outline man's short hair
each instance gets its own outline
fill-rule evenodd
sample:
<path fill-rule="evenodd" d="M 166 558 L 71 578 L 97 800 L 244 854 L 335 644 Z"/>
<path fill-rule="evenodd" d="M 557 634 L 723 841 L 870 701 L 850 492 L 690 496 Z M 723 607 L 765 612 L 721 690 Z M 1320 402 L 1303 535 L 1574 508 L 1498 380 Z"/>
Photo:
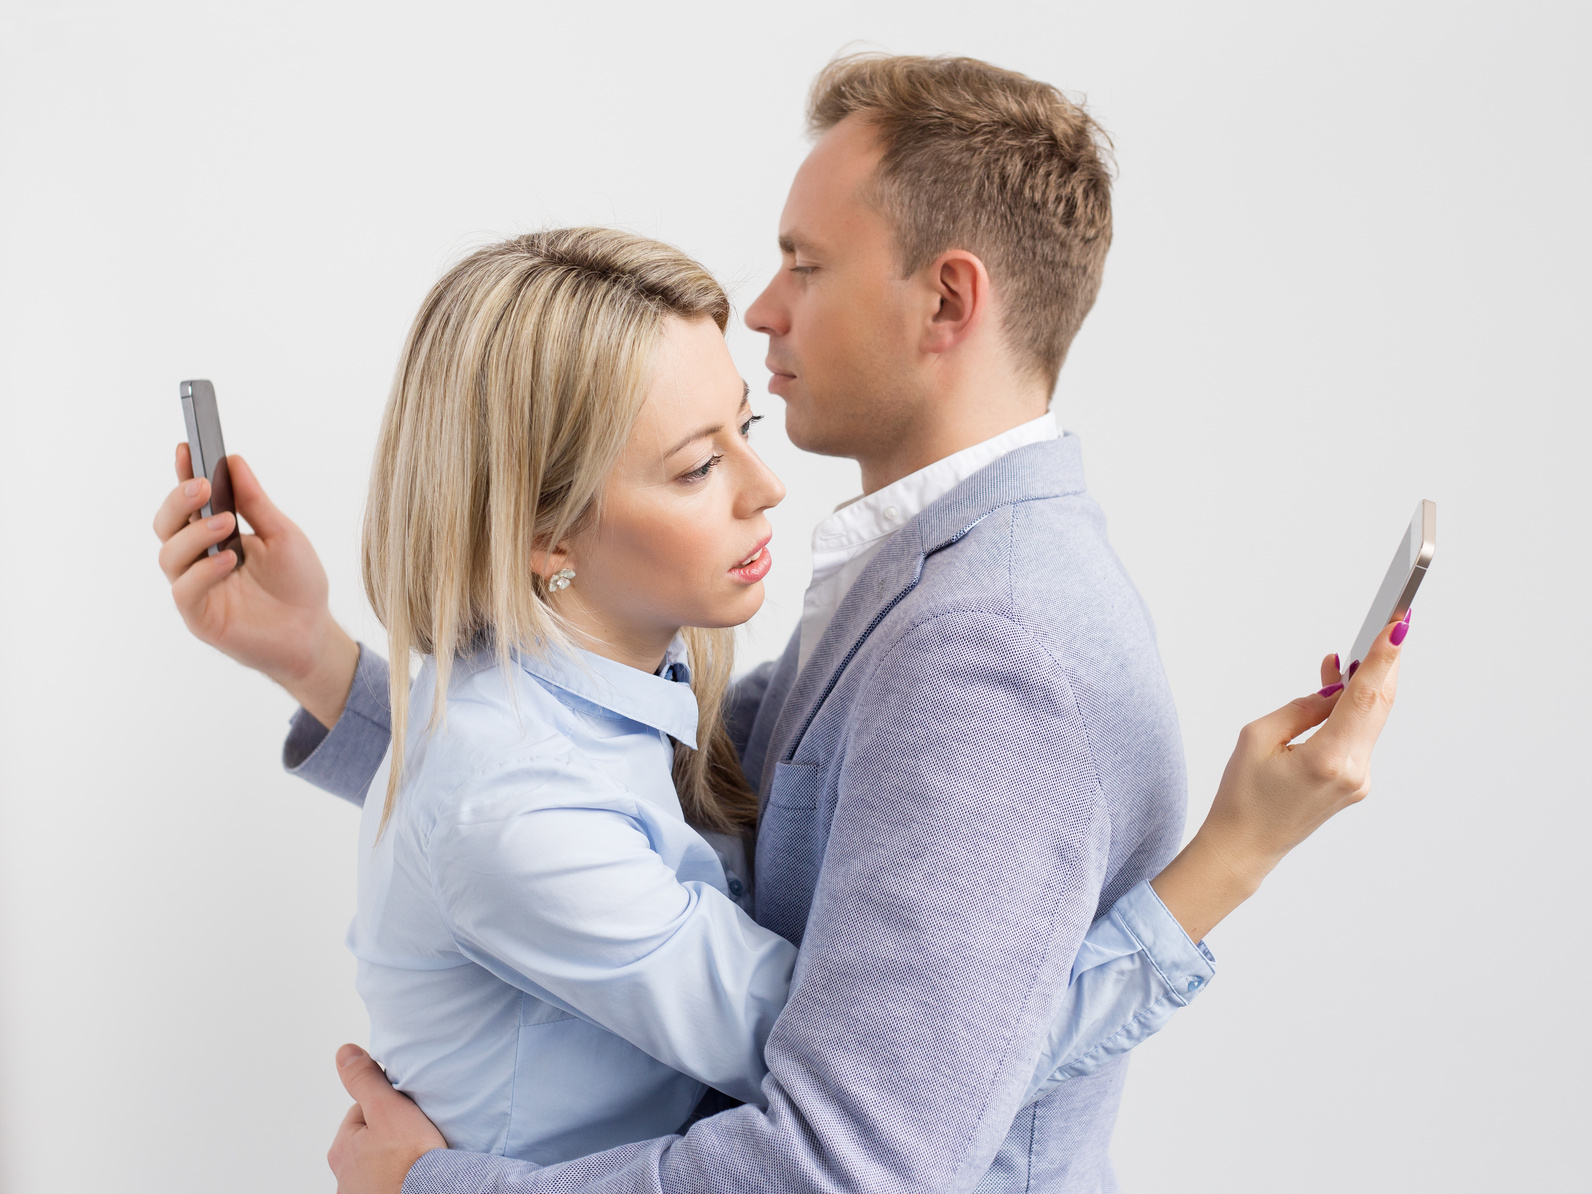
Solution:
<path fill-rule="evenodd" d="M 969 58 L 859 54 L 835 58 L 815 79 L 808 104 L 808 129 L 818 136 L 853 114 L 875 128 L 884 149 L 872 198 L 895 226 L 902 273 L 910 275 L 950 248 L 965 249 L 983 260 L 1001 294 L 1006 338 L 1013 352 L 1053 385 L 1069 347 L 1098 292 L 1111 231 L 1109 139 L 1091 116 L 1054 86 Z"/>

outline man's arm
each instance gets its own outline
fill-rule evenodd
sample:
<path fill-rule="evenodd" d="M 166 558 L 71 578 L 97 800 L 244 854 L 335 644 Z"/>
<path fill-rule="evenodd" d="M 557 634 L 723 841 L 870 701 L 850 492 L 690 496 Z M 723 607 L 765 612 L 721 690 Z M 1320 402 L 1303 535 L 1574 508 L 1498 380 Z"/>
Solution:
<path fill-rule="evenodd" d="M 363 644 L 358 644 L 357 670 L 340 713 L 330 730 L 302 706 L 294 715 L 282 749 L 283 767 L 291 774 L 361 807 L 371 782 L 386 754 L 391 741 L 391 713 L 389 687 L 389 665 L 384 658 Z"/>
<path fill-rule="evenodd" d="M 193 636 L 276 681 L 326 727 L 337 723 L 355 675 L 360 649 L 330 615 L 326 574 L 305 534 L 272 504 L 244 459 L 228 456 L 236 506 L 253 531 L 242 538 L 243 560 L 229 550 L 207 557 L 205 550 L 224 541 L 232 532 L 235 516 L 224 513 L 199 521 L 196 515 L 210 497 L 209 481 L 193 478 L 188 446 L 184 442 L 176 448 L 177 485 L 161 504 L 152 525 L 162 544 L 158 558 L 180 613 Z"/>

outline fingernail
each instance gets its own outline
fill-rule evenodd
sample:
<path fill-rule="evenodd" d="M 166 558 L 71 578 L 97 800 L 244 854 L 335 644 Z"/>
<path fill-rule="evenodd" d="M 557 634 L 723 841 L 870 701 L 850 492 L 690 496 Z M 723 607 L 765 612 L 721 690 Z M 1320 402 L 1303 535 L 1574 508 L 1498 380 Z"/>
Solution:
<path fill-rule="evenodd" d="M 345 1046 L 339 1051 L 338 1060 L 339 1067 L 343 1068 L 365 1056 L 364 1051 L 356 1046 Z"/>
<path fill-rule="evenodd" d="M 1344 688 L 1344 683 L 1338 682 L 1323 688 L 1318 691 L 1318 695 L 1324 697 L 1330 696 L 1340 691 Z"/>
<path fill-rule="evenodd" d="M 1403 623 L 1407 625 L 1410 621 L 1413 610 L 1412 607 L 1407 610 L 1402 620 Z"/>
<path fill-rule="evenodd" d="M 196 479 L 191 481 L 184 485 L 183 490 L 184 496 L 191 498 L 197 496 L 201 487 L 200 481 Z"/>
<path fill-rule="evenodd" d="M 1354 675 L 1360 665 L 1361 661 L 1357 660 L 1351 662 L 1347 675 L 1351 677 Z"/>
<path fill-rule="evenodd" d="M 1390 641 L 1393 646 L 1400 646 L 1405 639 L 1409 629 L 1409 624 L 1407 620 L 1396 625 L 1390 635 Z"/>
<path fill-rule="evenodd" d="M 1341 672 L 1342 671 L 1341 658 L 1336 652 L 1333 657 L 1334 670 Z"/>
<path fill-rule="evenodd" d="M 229 515 L 223 514 L 218 514 L 209 519 L 207 523 L 208 530 L 220 530 L 226 526 L 228 521 Z"/>

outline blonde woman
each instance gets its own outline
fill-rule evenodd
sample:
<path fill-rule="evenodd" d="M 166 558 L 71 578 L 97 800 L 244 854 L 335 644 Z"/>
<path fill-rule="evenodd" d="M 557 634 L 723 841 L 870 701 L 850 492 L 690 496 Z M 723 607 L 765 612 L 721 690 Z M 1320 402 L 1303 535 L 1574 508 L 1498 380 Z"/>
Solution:
<path fill-rule="evenodd" d="M 478 252 L 447 273 L 426 299 L 406 343 L 373 467 L 364 549 L 366 590 L 389 635 L 392 660 L 423 659 L 413 685 L 401 666 L 390 677 L 391 750 L 364 798 L 358 912 L 350 937 L 371 1022 L 371 1052 L 455 1148 L 548 1164 L 677 1131 L 711 1088 L 780 1117 L 802 1117 L 801 1137 L 827 1153 L 820 1101 L 852 1097 L 824 1074 L 827 1058 L 783 1042 L 784 1110 L 769 1105 L 765 1050 L 791 989 L 799 953 L 793 943 L 750 917 L 744 838 L 758 821 L 758 801 L 743 778 L 721 708 L 731 672 L 731 630 L 758 610 L 771 561 L 766 513 L 784 491 L 747 442 L 755 417 L 723 340 L 729 304 L 707 272 L 674 249 L 610 229 L 568 229 L 514 239 Z M 1209 955 L 1192 943 L 1251 892 L 1232 860 L 1262 854 L 1270 864 L 1363 789 L 1333 780 L 1299 779 L 1300 764 L 1264 744 L 1326 719 L 1342 687 L 1328 664 L 1326 689 L 1283 710 L 1242 742 L 1205 829 L 1155 881 L 1135 883 L 1063 958 L 1032 958 L 1033 974 L 1059 972 L 1062 981 L 1031 996 L 1044 1030 L 1013 1047 L 1032 1069 L 1027 1104 L 1068 1080 L 1093 1074 L 1162 1026 L 1212 975 Z M 245 464 L 233 462 L 240 503 L 261 536 L 245 538 L 246 568 L 202 550 L 230 533 L 230 517 L 188 523 L 208 495 L 202 481 L 178 485 L 157 518 L 164 566 L 195 632 L 257 666 L 278 608 L 324 605 L 324 581 L 302 536 L 271 507 Z M 809 980 L 804 997 L 839 1007 L 909 999 L 920 1021 L 936 1023 L 961 1060 L 885 1076 L 907 1096 L 986 1076 L 1009 1061 L 968 1048 L 969 1025 L 1016 1014 L 999 999 L 946 1007 L 911 952 L 878 956 L 873 989 Z M 977 825 L 933 825 L 911 875 L 856 853 L 841 862 L 876 883 L 865 916 L 909 916 L 894 890 L 936 880 L 926 850 L 987 850 Z M 974 973 L 1056 928 L 1025 912 L 1004 922 L 954 925 L 953 964 Z M 804 798 L 802 763 L 780 763 L 767 810 L 789 841 L 818 803 Z M 1390 685 L 1397 647 L 1385 634 L 1356 683 Z M 1050 891 L 1053 875 L 988 873 L 986 882 Z M 1029 816 L 1037 820 L 1071 795 L 1038 791 Z M 852 1044 L 837 1026 L 828 1043 L 840 1065 Z M 1354 730 L 1372 742 L 1386 707 Z M 343 687 L 327 706 L 368 701 Z"/>
<path fill-rule="evenodd" d="M 758 611 L 771 561 L 766 513 L 785 491 L 748 443 L 755 417 L 722 335 L 730 312 L 723 291 L 702 268 L 670 247 L 608 229 L 569 229 L 520 238 L 480 251 L 447 273 L 426 299 L 408 338 L 374 456 L 363 565 L 369 598 L 388 631 L 392 659 L 424 658 L 412 688 L 404 668 L 390 672 L 394 750 L 372 784 L 362 827 L 358 914 L 350 936 L 376 1057 L 457 1147 L 552 1163 L 676 1129 L 708 1088 L 760 1104 L 764 1044 L 789 992 L 796 947 L 748 916 L 742 837 L 758 815 L 721 718 L 734 630 Z M 1036 1075 L 1034 1090 L 1164 997 L 1146 960 L 1114 1012 L 1080 1017 L 1077 1003 L 1057 1015 L 1057 1044 Z M 1120 926 L 1102 922 L 1099 956 L 1122 958 Z M 1110 1054 L 1147 1033 L 1131 1028 Z"/>

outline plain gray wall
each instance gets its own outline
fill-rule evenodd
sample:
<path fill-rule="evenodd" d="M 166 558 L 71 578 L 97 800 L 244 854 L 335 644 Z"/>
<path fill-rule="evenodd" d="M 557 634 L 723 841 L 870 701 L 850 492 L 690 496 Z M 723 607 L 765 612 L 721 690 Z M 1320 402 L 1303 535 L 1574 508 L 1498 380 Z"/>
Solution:
<path fill-rule="evenodd" d="M 1442 546 L 1414 618 L 1400 700 L 1377 759 L 1373 797 L 1323 830 L 1214 936 L 1220 980 L 1135 1061 L 1114 1148 L 1129 1191 L 1585 1190 L 1573 1141 L 1587 1121 L 1586 809 L 1588 320 L 1587 10 L 1568 4 L 805 3 L 794 5 L 12 3 L 0 21 L 0 296 L 5 674 L 0 689 L 0 1180 L 8 1193 L 331 1191 L 322 1156 L 345 1106 L 332 1051 L 366 1031 L 341 935 L 352 910 L 356 812 L 280 773 L 286 695 L 189 639 L 171 606 L 149 525 L 182 430 L 176 382 L 199 375 L 217 381 L 227 437 L 321 549 L 340 618 L 379 642 L 356 575 L 358 528 L 372 439 L 405 326 L 435 275 L 470 246 L 551 223 L 612 222 L 678 243 L 718 272 L 743 310 L 778 261 L 773 237 L 786 183 L 805 150 L 800 115 L 807 80 L 842 45 L 976 55 L 1081 92 L 1116 140 L 1117 230 L 1103 292 L 1063 374 L 1055 410 L 1078 433 L 1117 548 L 1153 609 L 1189 745 L 1191 827 L 1204 812 L 1239 724 L 1310 688 L 1321 653 L 1347 647 L 1416 498 L 1439 502 Z M 792 491 L 775 517 L 777 566 L 744 658 L 774 654 L 798 618 L 812 522 L 857 488 L 854 465 L 801 456 L 782 437 L 779 400 L 763 395 L 760 445 Z M 739 328 L 730 342 L 757 394 L 763 340 Z"/>

